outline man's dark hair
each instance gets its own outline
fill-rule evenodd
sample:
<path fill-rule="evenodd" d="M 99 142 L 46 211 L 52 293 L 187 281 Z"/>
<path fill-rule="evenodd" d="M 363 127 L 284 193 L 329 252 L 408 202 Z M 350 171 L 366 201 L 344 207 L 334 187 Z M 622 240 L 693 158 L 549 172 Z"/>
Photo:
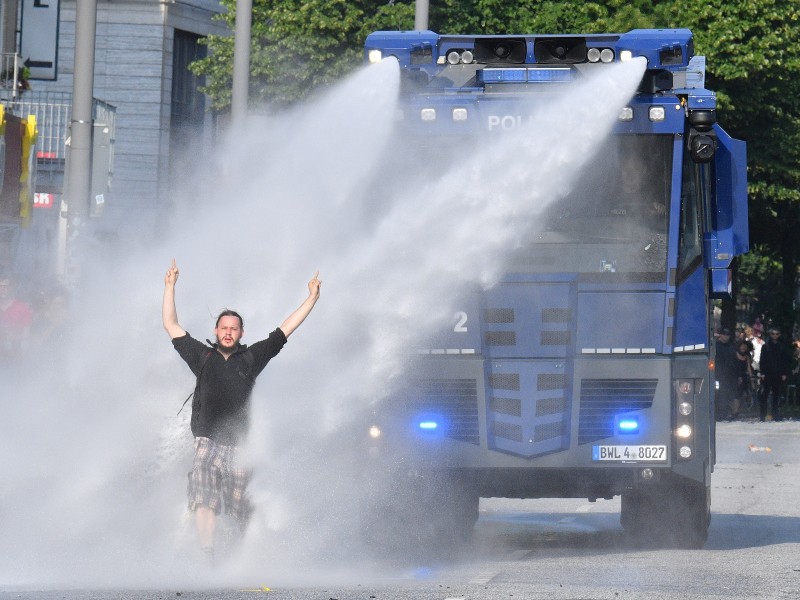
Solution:
<path fill-rule="evenodd" d="M 240 322 L 240 327 L 243 331 L 244 326 L 243 325 L 243 320 L 240 314 L 235 311 L 228 309 L 224 309 L 218 316 L 215 324 L 215 328 L 218 327 L 219 322 L 222 317 L 227 316 L 233 316 L 238 318 Z"/>

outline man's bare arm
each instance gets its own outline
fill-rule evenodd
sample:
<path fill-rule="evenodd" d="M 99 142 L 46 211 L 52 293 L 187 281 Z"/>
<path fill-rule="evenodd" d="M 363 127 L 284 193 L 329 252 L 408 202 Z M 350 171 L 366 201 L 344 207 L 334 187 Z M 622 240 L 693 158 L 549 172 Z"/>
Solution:
<path fill-rule="evenodd" d="M 179 275 L 179 271 L 176 265 L 176 261 L 173 258 L 172 265 L 167 271 L 165 278 L 165 285 L 162 308 L 162 322 L 165 329 L 172 339 L 183 336 L 187 332 L 179 325 L 175 301 L 175 285 Z"/>
<path fill-rule="evenodd" d="M 306 318 L 313 308 L 320 295 L 321 282 L 318 278 L 319 272 L 318 270 L 308 284 L 309 295 L 306 299 L 283 323 L 280 327 L 287 339 Z"/>

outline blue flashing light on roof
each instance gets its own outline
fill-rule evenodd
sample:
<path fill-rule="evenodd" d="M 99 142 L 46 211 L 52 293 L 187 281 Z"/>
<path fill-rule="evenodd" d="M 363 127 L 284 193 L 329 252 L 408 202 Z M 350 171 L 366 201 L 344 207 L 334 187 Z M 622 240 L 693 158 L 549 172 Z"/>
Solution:
<path fill-rule="evenodd" d="M 502 83 L 506 82 L 517 83 L 523 83 L 527 81 L 527 69 L 523 68 L 495 69 L 486 68 L 480 71 L 478 75 L 479 79 L 486 83 Z"/>
<path fill-rule="evenodd" d="M 485 68 L 478 72 L 478 80 L 484 83 L 490 84 L 501 83 L 557 83 L 568 82 L 572 80 L 572 71 L 568 68 Z"/>
<path fill-rule="evenodd" d="M 535 69 L 528 69 L 528 82 L 568 82 L 572 80 L 572 71 L 567 68 L 539 68 Z"/>

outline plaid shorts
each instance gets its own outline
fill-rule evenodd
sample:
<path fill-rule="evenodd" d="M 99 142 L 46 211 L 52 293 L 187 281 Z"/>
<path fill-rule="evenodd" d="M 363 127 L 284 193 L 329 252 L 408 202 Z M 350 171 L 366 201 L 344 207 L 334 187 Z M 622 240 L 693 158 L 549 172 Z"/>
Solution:
<path fill-rule="evenodd" d="M 235 447 L 218 444 L 208 438 L 198 436 L 195 440 L 195 452 L 193 468 L 188 474 L 188 484 L 187 491 L 190 510 L 194 511 L 198 505 L 205 505 L 217 514 L 224 508 L 225 513 L 231 515 L 243 526 L 247 523 L 253 511 L 252 505 L 246 495 L 246 488 L 251 478 L 252 471 L 236 468 Z"/>

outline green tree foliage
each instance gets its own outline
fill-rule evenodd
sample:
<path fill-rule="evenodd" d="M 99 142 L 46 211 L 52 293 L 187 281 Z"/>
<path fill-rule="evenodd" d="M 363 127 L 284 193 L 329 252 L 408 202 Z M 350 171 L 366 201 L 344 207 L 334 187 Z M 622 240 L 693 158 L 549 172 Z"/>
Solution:
<path fill-rule="evenodd" d="M 608 0 L 604 2 L 586 2 L 579 0 L 543 0 L 521 3 L 511 3 L 500 0 L 435 0 L 431 9 L 431 29 L 450 33 L 489 34 L 537 33 L 556 34 L 625 32 L 633 29 L 663 26 L 663 15 L 669 12 L 664 3 L 655 3 L 650 0 Z"/>
<path fill-rule="evenodd" d="M 361 64 L 363 42 L 367 34 L 376 29 L 412 29 L 414 24 L 414 6 L 407 3 L 387 4 L 369 0 L 254 0 L 252 9 L 250 102 L 257 105 L 266 104 L 279 108 L 289 105 L 336 81 Z M 224 110 L 230 106 L 231 96 L 233 53 L 233 37 L 212 35 L 204 39 L 210 50 L 208 57 L 192 64 L 190 68 L 195 74 L 205 76 L 206 84 L 202 91 L 210 95 L 213 109 Z M 218 17 L 234 31 L 236 0 L 220 0 L 228 12 Z"/>
<path fill-rule="evenodd" d="M 751 252 L 740 258 L 738 273 L 739 283 L 739 300 L 750 314 L 747 321 L 752 323 L 756 316 L 760 316 L 766 322 L 773 322 L 778 324 L 783 328 L 790 330 L 792 323 L 786 320 L 782 305 L 791 300 L 789 291 L 783 288 L 781 274 L 781 263 L 767 247 L 757 246 Z"/>

